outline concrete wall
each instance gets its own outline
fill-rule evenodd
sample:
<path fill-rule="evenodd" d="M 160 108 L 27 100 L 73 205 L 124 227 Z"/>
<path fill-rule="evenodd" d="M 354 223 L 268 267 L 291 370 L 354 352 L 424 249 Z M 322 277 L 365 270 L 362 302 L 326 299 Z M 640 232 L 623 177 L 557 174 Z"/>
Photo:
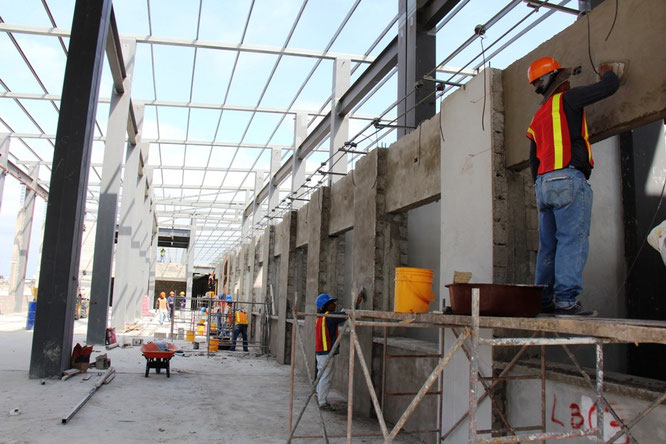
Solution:
<path fill-rule="evenodd" d="M 494 230 L 493 167 L 496 133 L 502 131 L 502 115 L 496 112 L 497 91 L 502 72 L 490 69 L 468 82 L 466 86 L 447 97 L 441 104 L 441 206 L 440 279 L 439 290 L 448 304 L 449 296 L 444 284 L 452 281 L 454 271 L 472 272 L 472 282 L 493 282 L 494 252 L 493 234 Z M 444 386 L 442 419 L 445 431 L 449 429 L 468 408 L 469 388 L 469 363 L 463 352 L 457 351 L 444 373 Z M 490 404 L 487 400 L 479 405 L 476 428 L 486 429 L 491 427 Z M 492 350 L 481 348 L 479 368 L 484 375 L 489 375 L 492 368 Z M 467 441 L 467 421 L 464 421 L 445 442 L 455 443 Z M 447 328 L 444 340 L 444 348 L 447 352 L 456 341 L 456 337 Z M 483 335 L 489 337 L 492 333 L 484 330 Z M 484 392 L 479 383 L 477 393 Z"/>
<path fill-rule="evenodd" d="M 571 430 L 583 430 L 596 427 L 596 396 L 594 391 L 570 383 L 548 380 L 546 386 L 546 427 L 548 433 L 559 433 Z M 521 380 L 508 383 L 507 412 L 509 422 L 515 427 L 541 424 L 540 381 Z M 605 395 L 615 411 L 625 423 L 629 422 L 651 404 L 661 393 L 612 387 L 607 387 Z M 662 405 L 658 407 L 630 431 L 637 442 L 653 443 L 666 442 L 666 406 Z M 620 430 L 620 426 L 606 410 L 604 414 L 604 427 L 605 439 L 608 439 Z M 556 441 L 569 444 L 579 443 L 587 441 L 583 438 Z M 614 442 L 621 443 L 630 442 L 626 436 Z"/>
<path fill-rule="evenodd" d="M 440 291 L 448 302 L 448 292 L 443 283 L 452 281 L 454 271 L 473 272 L 472 282 L 493 282 L 493 206 L 491 132 L 491 113 L 489 105 L 483 112 L 484 76 L 477 76 L 468 83 L 466 87 L 450 95 L 441 105 L 441 126 L 444 139 L 441 143 L 441 211 L 441 238 Z M 501 74 L 496 70 L 488 70 L 488 79 Z"/>
<path fill-rule="evenodd" d="M 590 64 L 587 45 L 587 27 L 589 22 L 591 44 L 590 51 L 596 64 L 609 61 L 625 61 L 629 63 L 624 86 L 612 97 L 585 109 L 592 142 L 598 141 L 621 132 L 638 127 L 666 116 L 666 59 L 662 37 L 666 34 L 666 9 L 662 0 L 624 0 L 619 3 L 618 18 L 614 21 L 616 2 L 606 1 L 594 8 L 587 18 L 579 20 L 511 65 L 504 71 L 503 80 L 505 93 L 507 166 L 525 165 L 529 155 L 529 143 L 524 134 L 538 105 L 539 97 L 533 91 L 526 78 L 527 68 L 532 61 L 542 56 L 553 56 L 563 67 L 583 66 L 582 75 L 572 78 L 572 86 L 588 84 L 595 81 L 595 72 Z M 609 38 L 605 39 L 613 22 L 614 26 Z"/>

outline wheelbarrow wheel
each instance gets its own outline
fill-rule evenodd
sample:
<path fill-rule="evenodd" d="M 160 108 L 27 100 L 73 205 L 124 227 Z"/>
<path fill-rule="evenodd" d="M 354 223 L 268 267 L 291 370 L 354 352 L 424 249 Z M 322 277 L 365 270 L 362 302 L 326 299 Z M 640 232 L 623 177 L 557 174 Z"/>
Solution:
<path fill-rule="evenodd" d="M 159 374 L 160 374 L 161 369 L 158 367 L 156 369 L 156 373 Z"/>

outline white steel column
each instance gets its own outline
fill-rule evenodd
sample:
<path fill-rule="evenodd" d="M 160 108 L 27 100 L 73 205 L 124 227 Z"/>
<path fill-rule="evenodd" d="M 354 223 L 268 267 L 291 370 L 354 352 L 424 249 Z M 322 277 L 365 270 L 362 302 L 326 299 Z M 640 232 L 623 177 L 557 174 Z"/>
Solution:
<path fill-rule="evenodd" d="M 254 195 L 253 202 L 252 221 L 252 225 L 253 229 L 260 222 L 263 217 L 260 204 L 258 204 L 257 199 L 258 195 L 262 188 L 265 172 L 260 170 L 255 172 L 255 178 Z"/>
<path fill-rule="evenodd" d="M 292 209 L 296 210 L 304 205 L 304 201 L 300 200 L 297 200 L 299 195 L 303 193 L 306 190 L 300 188 L 305 184 L 306 174 L 306 163 L 303 159 L 299 159 L 297 154 L 298 148 L 306 138 L 307 134 L 307 129 L 308 115 L 305 113 L 297 113 L 295 118 L 294 139 L 294 153 L 292 157 L 292 170 L 291 197 L 295 199 L 292 202 Z"/>
<path fill-rule="evenodd" d="M 334 63 L 333 82 L 333 96 L 330 129 L 330 149 L 331 159 L 329 162 L 329 170 L 330 174 L 328 180 L 329 186 L 336 182 L 347 173 L 347 156 L 345 152 L 339 151 L 349 139 L 349 119 L 348 114 L 341 118 L 336 111 L 338 103 L 343 94 L 348 90 L 350 83 L 350 69 L 351 61 L 347 59 L 340 59 L 336 58 Z"/>
<path fill-rule="evenodd" d="M 148 147 L 144 142 L 137 145 L 128 147 L 125 165 L 120 212 L 118 227 L 118 241 L 115 258 L 115 275 L 111 323 L 111 327 L 122 328 L 134 311 L 129 311 L 131 302 L 136 299 L 137 289 L 135 271 L 138 258 L 136 252 L 137 248 L 132 245 L 137 236 L 137 226 L 139 221 L 137 219 L 138 207 L 143 201 L 142 195 L 138 193 L 139 185 L 142 181 L 141 154 L 147 151 Z M 139 112 L 143 115 L 143 109 Z"/>
<path fill-rule="evenodd" d="M 149 269 L 149 274 L 148 293 L 149 301 L 153 301 L 155 293 L 155 279 L 156 273 L 157 253 L 158 231 L 158 226 L 155 211 L 154 195 L 151 188 L 150 197 L 150 204 L 149 225 L 151 229 L 150 264 Z M 151 172 L 151 184 L 152 182 L 152 170 Z"/>
<path fill-rule="evenodd" d="M 107 324 L 115 243 L 116 224 L 118 212 L 118 199 L 123 158 L 126 144 L 127 123 L 131 104 L 130 97 L 136 46 L 135 40 L 122 40 L 122 53 L 125 64 L 126 77 L 123 81 L 124 92 L 119 94 L 114 87 L 112 91 L 102 172 L 97 219 L 91 288 L 87 338 L 87 344 L 104 344 Z M 137 120 L 137 125 L 141 130 L 141 120 Z"/>
<path fill-rule="evenodd" d="M 268 198 L 268 216 L 273 218 L 273 214 L 275 207 L 279 206 L 279 184 L 275 182 L 275 175 L 280 167 L 281 161 L 281 148 L 272 148 L 271 154 L 270 175 L 270 179 Z"/>
<path fill-rule="evenodd" d="M 2 202 L 4 188 L 5 178 L 7 174 L 8 166 L 8 159 L 10 139 L 8 134 L 4 133 L 0 133 L 0 193 L 0 209 Z"/>
<path fill-rule="evenodd" d="M 197 225 L 196 213 L 191 219 L 191 223 L 189 243 L 187 250 L 186 257 L 186 297 L 194 298 L 193 291 L 193 276 L 194 262 L 196 242 L 195 241 L 196 237 Z M 194 309 L 193 304 L 190 308 Z"/>
<path fill-rule="evenodd" d="M 138 262 L 136 283 L 138 287 L 137 296 L 137 300 L 133 302 L 131 307 L 134 311 L 134 319 L 141 318 L 141 309 L 143 302 L 143 298 L 148 295 L 150 278 L 150 265 L 152 234 L 152 224 L 150 218 L 150 201 L 152 174 L 152 168 L 143 168 L 138 200 L 140 204 L 138 208 L 139 212 L 137 219 L 139 222 L 139 227 L 137 239 L 137 246 Z M 147 148 L 143 162 L 144 166 L 148 160 L 148 150 Z"/>
<path fill-rule="evenodd" d="M 33 190 L 37 188 L 39 165 L 35 165 L 31 172 L 32 182 L 31 186 L 23 186 L 22 197 L 23 202 L 17 216 L 16 233 L 14 241 L 11 266 L 10 271 L 9 290 L 9 294 L 14 296 L 14 312 L 21 312 L 28 306 L 23 295 L 29 246 L 30 242 L 36 194 Z"/>

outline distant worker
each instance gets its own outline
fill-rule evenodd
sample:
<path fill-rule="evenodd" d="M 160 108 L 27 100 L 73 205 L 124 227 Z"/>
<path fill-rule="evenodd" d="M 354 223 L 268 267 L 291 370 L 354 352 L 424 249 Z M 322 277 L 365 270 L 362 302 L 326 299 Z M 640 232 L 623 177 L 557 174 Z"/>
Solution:
<path fill-rule="evenodd" d="M 324 363 L 329 355 L 330 351 L 338 336 L 338 329 L 339 325 L 345 322 L 347 318 L 339 318 L 318 316 L 315 322 L 315 345 L 317 369 L 319 375 L 322 371 Z M 334 356 L 339 353 L 339 347 L 331 358 L 331 361 L 325 369 L 317 385 L 317 396 L 320 409 L 330 410 L 331 406 L 328 402 L 327 398 L 330 391 L 331 382 L 334 372 Z M 316 302 L 317 312 L 323 314 L 346 314 L 343 312 L 336 312 L 336 303 L 337 299 L 332 298 L 327 294 L 323 293 L 317 297 Z"/>
<path fill-rule="evenodd" d="M 528 78 L 536 93 L 543 96 L 542 106 L 537 110 L 527 131 L 527 137 L 531 140 L 530 157 L 530 166 L 535 185 L 536 202 L 539 215 L 539 235 L 540 245 L 536 262 L 535 284 L 546 286 L 541 301 L 541 313 L 560 315 L 593 315 L 591 311 L 584 311 L 579 298 L 583 290 L 582 274 L 588 257 L 592 199 L 592 191 L 588 181 L 594 164 L 585 116 L 583 108 L 612 95 L 617 91 L 624 67 L 622 63 L 603 64 L 598 67 L 599 81 L 594 84 L 572 88 L 568 80 L 573 70 L 560 66 L 556 60 L 550 57 L 544 57 L 533 61 L 528 70 Z"/>
<path fill-rule="evenodd" d="M 163 263 L 165 262 L 166 251 L 163 247 L 160 251 L 160 262 Z"/>
<path fill-rule="evenodd" d="M 169 313 L 170 319 L 173 317 L 174 313 L 175 291 L 170 291 L 169 295 L 167 299 L 169 309 Z"/>
<path fill-rule="evenodd" d="M 181 291 L 179 294 L 179 302 L 181 310 L 186 308 L 186 295 L 184 291 Z"/>
<path fill-rule="evenodd" d="M 158 299 L 158 306 L 159 322 L 161 326 L 165 320 L 169 320 L 168 303 L 165 292 L 161 292 Z"/>
<path fill-rule="evenodd" d="M 231 351 L 235 351 L 236 343 L 239 333 L 243 338 L 243 351 L 248 352 L 248 337 L 247 333 L 248 327 L 248 320 L 247 315 L 243 309 L 237 309 L 235 312 L 235 326 L 233 334 L 232 344 L 230 348 Z"/>

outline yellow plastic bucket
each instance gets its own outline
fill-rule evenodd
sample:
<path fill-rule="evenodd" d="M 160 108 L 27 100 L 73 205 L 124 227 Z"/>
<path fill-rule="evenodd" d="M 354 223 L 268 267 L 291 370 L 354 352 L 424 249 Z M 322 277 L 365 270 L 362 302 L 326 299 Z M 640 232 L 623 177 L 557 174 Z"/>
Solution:
<path fill-rule="evenodd" d="M 211 324 L 211 330 L 217 330 L 217 323 L 213 322 Z"/>
<path fill-rule="evenodd" d="M 216 352 L 218 351 L 219 343 L 219 339 L 210 339 L 209 346 L 209 352 Z"/>
<path fill-rule="evenodd" d="M 204 333 L 204 325 L 198 325 L 196 330 L 198 335 L 203 335 Z"/>
<path fill-rule="evenodd" d="M 427 269 L 407 267 L 396 267 L 395 273 L 394 311 L 402 313 L 424 313 L 429 311 L 429 306 L 430 302 L 434 301 L 434 294 L 432 288 L 433 270 Z"/>
<path fill-rule="evenodd" d="M 190 342 L 194 342 L 195 336 L 195 334 L 193 330 L 187 330 L 186 333 L 186 341 Z"/>

